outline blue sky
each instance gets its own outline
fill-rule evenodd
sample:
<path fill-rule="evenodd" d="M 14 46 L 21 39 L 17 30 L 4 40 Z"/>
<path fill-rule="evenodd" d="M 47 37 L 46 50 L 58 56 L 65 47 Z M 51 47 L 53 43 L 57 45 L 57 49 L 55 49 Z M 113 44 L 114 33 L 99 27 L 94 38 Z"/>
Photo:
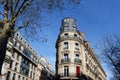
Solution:
<path fill-rule="evenodd" d="M 55 11 L 53 13 L 46 15 L 44 21 L 46 21 L 50 23 L 50 25 L 43 28 L 43 32 L 44 32 L 43 36 L 47 36 L 45 37 L 49 40 L 48 41 L 44 43 L 40 42 L 33 41 L 29 43 L 38 51 L 39 55 L 42 55 L 46 57 L 48 61 L 49 62 L 53 64 L 53 69 L 55 65 L 56 56 L 55 58 L 56 53 L 55 44 L 58 37 L 59 32 L 61 24 L 61 20 L 66 17 L 72 17 L 76 19 L 77 21 L 77 27 L 80 31 L 85 33 L 85 36 L 88 41 L 90 41 L 91 45 L 91 47 L 95 48 L 96 51 L 96 46 L 102 38 L 106 35 L 108 35 L 112 33 L 116 33 L 120 34 L 120 15 L 120 4 L 119 6 L 120 0 L 82 0 L 81 5 L 77 7 L 79 8 L 74 9 L 70 7 L 62 12 L 62 13 Z M 109 72 L 110 72 L 105 65 L 104 67 L 108 77 L 108 80 L 111 75 Z"/>

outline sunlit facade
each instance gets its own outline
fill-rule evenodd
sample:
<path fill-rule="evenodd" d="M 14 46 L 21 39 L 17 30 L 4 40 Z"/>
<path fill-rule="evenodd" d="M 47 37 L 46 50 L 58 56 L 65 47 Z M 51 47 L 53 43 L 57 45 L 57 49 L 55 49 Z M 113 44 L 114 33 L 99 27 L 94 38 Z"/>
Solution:
<path fill-rule="evenodd" d="M 52 80 L 52 79 L 54 76 L 54 72 L 52 70 L 51 64 L 48 63 L 45 57 L 38 57 L 38 54 L 37 53 L 20 34 L 20 32 L 19 34 L 18 32 L 14 34 L 14 37 L 10 37 L 7 45 L 6 55 L 4 63 L 2 69 L 2 74 L 3 74 L 0 80 Z M 45 76 L 47 77 L 44 77 Z"/>
<path fill-rule="evenodd" d="M 94 52 L 93 48 L 90 48 L 90 44 L 85 38 L 84 33 L 77 30 L 76 20 L 72 18 L 64 18 L 62 21 L 61 27 L 60 29 L 60 33 L 56 42 L 56 74 L 60 80 L 106 80 L 106 75 L 97 56 Z"/>

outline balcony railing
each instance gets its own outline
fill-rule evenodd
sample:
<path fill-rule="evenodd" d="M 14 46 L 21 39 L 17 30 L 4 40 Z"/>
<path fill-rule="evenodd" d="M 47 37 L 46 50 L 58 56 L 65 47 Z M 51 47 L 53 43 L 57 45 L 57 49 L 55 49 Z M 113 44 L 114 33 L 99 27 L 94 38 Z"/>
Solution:
<path fill-rule="evenodd" d="M 81 65 L 82 61 L 80 59 L 76 58 L 74 60 L 75 63 L 80 63 Z"/>
<path fill-rule="evenodd" d="M 80 75 L 78 75 L 75 73 L 69 73 L 67 74 L 63 73 L 58 74 L 61 76 L 59 77 L 80 77 Z"/>
<path fill-rule="evenodd" d="M 75 37 L 71 35 L 67 36 L 68 37 L 63 36 L 59 37 L 58 41 L 65 40 L 74 40 L 82 42 L 82 39 L 79 37 Z"/>
<path fill-rule="evenodd" d="M 66 76 L 67 75 L 63 73 L 59 73 L 61 74 L 58 74 L 60 79 L 61 78 L 64 80 L 64 79 L 67 80 L 71 78 L 71 77 L 75 79 L 76 80 L 95 80 L 93 79 L 89 76 L 84 74 L 77 75 L 76 73 L 71 73 Z"/>
<path fill-rule="evenodd" d="M 63 58 L 65 59 L 61 59 L 61 63 L 66 63 L 70 62 L 70 59 L 68 58 Z"/>

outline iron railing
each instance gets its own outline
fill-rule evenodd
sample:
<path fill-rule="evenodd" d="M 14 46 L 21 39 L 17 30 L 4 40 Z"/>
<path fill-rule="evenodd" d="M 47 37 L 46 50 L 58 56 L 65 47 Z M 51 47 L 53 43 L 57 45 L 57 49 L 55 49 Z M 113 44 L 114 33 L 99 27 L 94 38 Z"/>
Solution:
<path fill-rule="evenodd" d="M 61 59 L 61 63 L 66 63 L 70 62 L 70 58 L 63 58 L 65 59 Z"/>
<path fill-rule="evenodd" d="M 58 74 L 61 76 L 59 77 L 80 77 L 80 73 L 79 75 L 75 73 L 69 73 L 67 74 L 63 73 Z"/>
<path fill-rule="evenodd" d="M 72 35 L 68 35 L 70 36 L 65 37 L 67 36 L 60 36 L 58 40 L 58 41 L 65 40 L 75 40 L 81 42 L 82 42 L 82 39 L 80 37 L 76 37 Z"/>
<path fill-rule="evenodd" d="M 76 58 L 74 60 L 75 63 L 80 63 L 81 65 L 82 61 L 80 59 Z"/>

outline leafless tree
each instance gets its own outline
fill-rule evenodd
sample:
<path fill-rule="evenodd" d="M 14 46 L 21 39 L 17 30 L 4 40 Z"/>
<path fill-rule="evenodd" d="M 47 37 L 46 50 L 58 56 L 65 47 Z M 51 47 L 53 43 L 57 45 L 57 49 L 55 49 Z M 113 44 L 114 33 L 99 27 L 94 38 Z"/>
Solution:
<path fill-rule="evenodd" d="M 102 41 L 100 44 L 99 48 L 100 52 L 100 58 L 108 65 L 111 70 L 113 74 L 113 79 L 111 80 L 120 80 L 120 36 L 116 34 L 114 34 L 112 35 L 106 36 Z"/>
<path fill-rule="evenodd" d="M 36 34 L 40 31 L 41 33 L 41 31 L 42 25 L 41 27 L 41 22 L 40 22 L 42 18 L 45 18 L 42 16 L 45 12 L 45 14 L 52 11 L 56 9 L 56 10 L 61 11 L 68 7 L 68 5 L 74 6 L 80 4 L 80 0 L 0 0 L 0 73 L 1 75 L 1 70 L 6 53 L 6 47 L 8 39 L 12 35 L 17 31 L 23 28 L 25 29 L 26 34 L 30 35 L 32 36 Z"/>

